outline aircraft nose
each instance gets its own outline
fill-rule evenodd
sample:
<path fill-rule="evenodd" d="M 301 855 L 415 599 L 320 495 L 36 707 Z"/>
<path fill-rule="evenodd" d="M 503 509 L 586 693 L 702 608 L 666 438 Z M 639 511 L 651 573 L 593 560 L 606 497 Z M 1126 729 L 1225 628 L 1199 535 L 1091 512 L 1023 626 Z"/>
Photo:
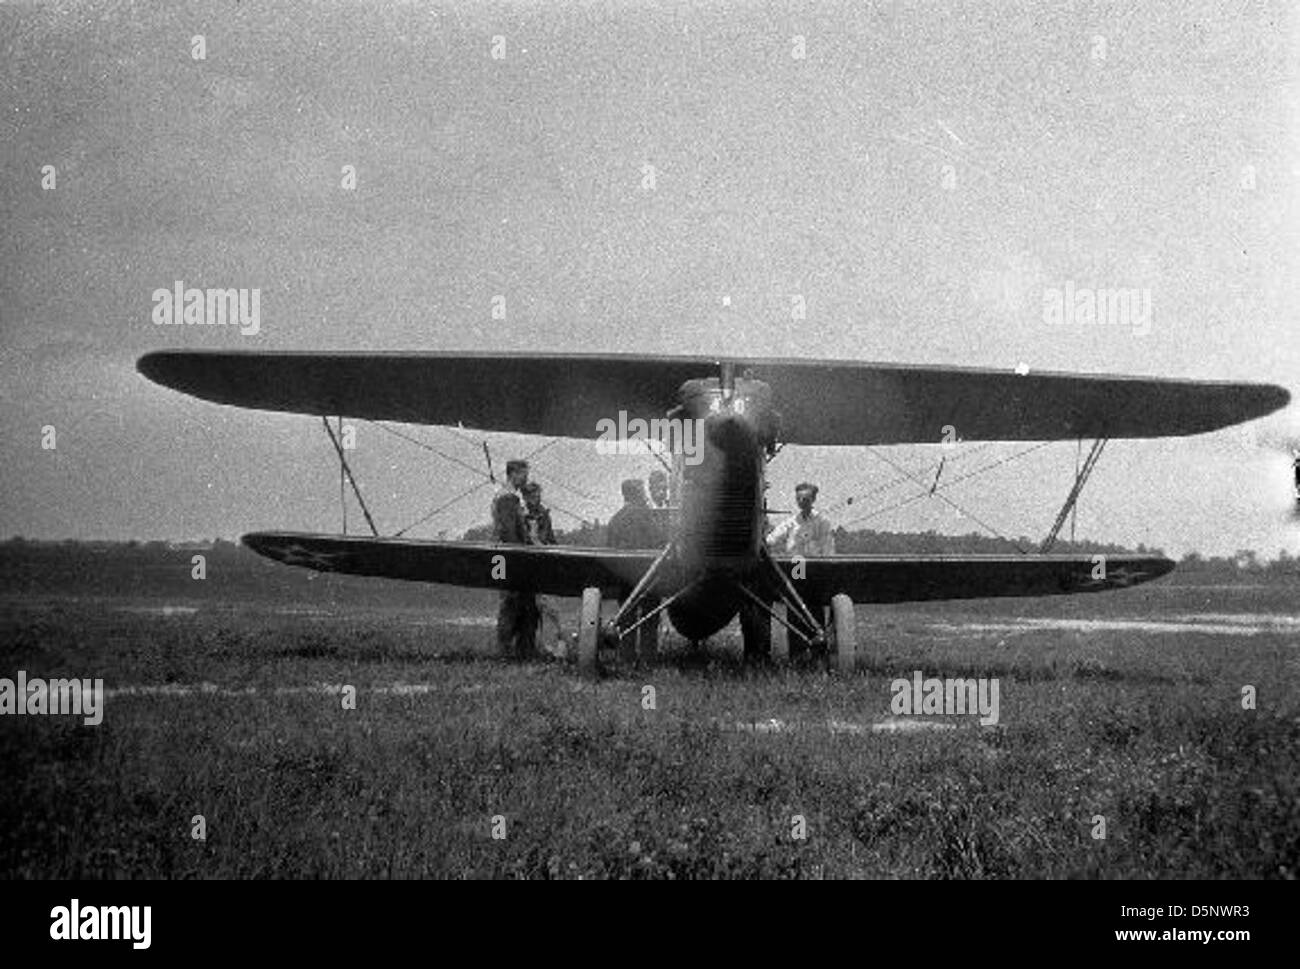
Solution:
<path fill-rule="evenodd" d="M 731 451 L 740 447 L 754 447 L 755 429 L 744 415 L 731 412 L 722 412 L 709 415 L 704 424 L 704 430 L 707 440 L 713 445 L 724 451 Z"/>

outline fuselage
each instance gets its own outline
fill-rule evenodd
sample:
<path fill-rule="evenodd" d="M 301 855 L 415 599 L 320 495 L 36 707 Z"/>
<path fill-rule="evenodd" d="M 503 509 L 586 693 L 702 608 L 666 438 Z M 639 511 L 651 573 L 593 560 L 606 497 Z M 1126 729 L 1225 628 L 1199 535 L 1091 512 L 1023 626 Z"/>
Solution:
<path fill-rule="evenodd" d="M 760 564 L 759 556 L 764 538 L 765 502 L 765 462 L 777 435 L 777 419 L 767 385 L 755 380 L 728 377 L 690 381 L 680 389 L 680 404 L 673 416 L 700 422 L 694 460 L 678 458 L 680 516 L 677 526 L 679 561 L 678 580 L 686 589 L 667 610 L 674 627 L 684 636 L 698 641 L 718 631 L 734 618 L 744 599 L 738 583 L 750 577 Z"/>

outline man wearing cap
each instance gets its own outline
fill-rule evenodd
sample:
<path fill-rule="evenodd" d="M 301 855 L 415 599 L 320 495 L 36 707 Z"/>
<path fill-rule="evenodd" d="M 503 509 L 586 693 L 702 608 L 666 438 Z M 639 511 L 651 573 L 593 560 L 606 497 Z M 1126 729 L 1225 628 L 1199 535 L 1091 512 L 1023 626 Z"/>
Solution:
<path fill-rule="evenodd" d="M 537 609 L 534 597 L 531 593 L 508 589 L 501 592 L 497 628 L 497 645 L 503 655 L 516 658 L 528 658 L 536 652 Z M 506 466 L 506 482 L 494 498 L 491 507 L 495 541 L 510 544 L 528 544 L 527 525 L 519 493 L 528 483 L 528 463 L 522 460 L 509 460 Z"/>

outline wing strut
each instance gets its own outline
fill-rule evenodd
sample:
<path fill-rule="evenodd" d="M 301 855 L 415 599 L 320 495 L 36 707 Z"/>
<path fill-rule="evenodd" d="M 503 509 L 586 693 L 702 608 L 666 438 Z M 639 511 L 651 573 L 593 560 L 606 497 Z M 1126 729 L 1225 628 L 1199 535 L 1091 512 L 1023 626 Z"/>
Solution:
<path fill-rule="evenodd" d="M 341 467 L 353 489 L 365 518 L 375 537 L 379 536 L 376 526 L 360 492 L 351 470 L 346 461 L 343 449 L 329 423 L 328 418 L 322 415 L 323 425 L 335 449 L 341 463 Z"/>
<path fill-rule="evenodd" d="M 346 536 L 348 533 L 346 499 L 346 477 L 342 463 L 340 464 L 339 481 L 340 502 L 342 522 L 342 533 Z M 341 436 L 343 432 L 342 417 L 338 414 L 337 421 L 338 434 Z"/>
<path fill-rule="evenodd" d="M 1071 515 L 1080 494 L 1100 457 L 1109 438 L 1101 437 L 1094 440 L 1088 455 L 1081 468 L 1077 468 L 1075 482 L 1050 531 L 1040 547 L 1039 554 L 1047 554 L 1054 545 L 1067 517 Z"/>

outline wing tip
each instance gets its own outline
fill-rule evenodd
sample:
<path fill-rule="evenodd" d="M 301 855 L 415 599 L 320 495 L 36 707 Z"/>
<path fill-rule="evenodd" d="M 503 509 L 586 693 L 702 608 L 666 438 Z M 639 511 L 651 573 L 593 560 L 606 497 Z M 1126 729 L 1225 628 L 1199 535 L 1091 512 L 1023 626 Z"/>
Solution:
<path fill-rule="evenodd" d="M 177 389 L 177 382 L 185 359 L 188 355 L 186 351 L 160 350 L 149 352 L 139 357 L 136 363 L 136 371 L 151 381 L 162 386 Z"/>
<path fill-rule="evenodd" d="M 1287 406 L 1292 402 L 1292 395 L 1286 388 L 1273 384 L 1262 384 L 1260 388 L 1262 404 L 1266 409 L 1259 416 L 1270 414 Z"/>
<path fill-rule="evenodd" d="M 136 369 L 138 373 L 155 382 L 159 382 L 158 378 L 165 352 L 161 351 L 152 351 L 139 357 L 136 362 Z"/>

